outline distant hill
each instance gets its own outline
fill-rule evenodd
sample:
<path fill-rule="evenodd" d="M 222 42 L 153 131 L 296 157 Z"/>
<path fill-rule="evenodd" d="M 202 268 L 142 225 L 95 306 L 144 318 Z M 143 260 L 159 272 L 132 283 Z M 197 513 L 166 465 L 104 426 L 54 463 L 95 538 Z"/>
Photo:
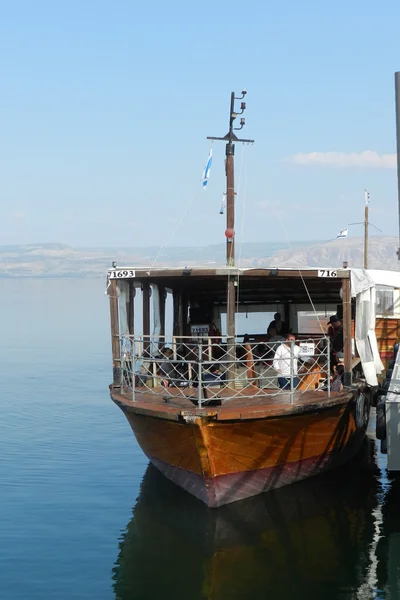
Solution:
<path fill-rule="evenodd" d="M 341 267 L 344 261 L 348 261 L 349 267 L 363 267 L 364 261 L 364 243 L 362 238 L 349 238 L 347 239 L 337 239 L 327 242 L 314 243 L 300 248 L 295 248 L 278 251 L 270 262 L 270 266 L 281 267 L 300 267 L 304 266 L 315 267 L 321 266 L 328 267 Z M 368 268 L 398 270 L 400 265 L 397 255 L 399 242 L 398 237 L 374 236 L 369 238 L 368 259 Z"/>
<path fill-rule="evenodd" d="M 61 244 L 28 244 L 30 245 L 0 246 L 0 277 L 103 277 L 114 261 L 121 266 L 191 266 L 202 265 L 217 266 L 225 264 L 225 244 L 220 244 L 201 247 L 173 247 L 161 250 L 155 247 L 139 248 L 126 248 L 122 247 L 110 248 L 75 248 Z M 360 237 L 322 242 L 295 242 L 289 250 L 284 242 L 263 242 L 245 243 L 236 247 L 237 264 L 243 267 L 292 267 L 312 266 L 339 267 L 346 259 L 351 267 L 361 267 L 363 263 L 363 241 Z M 399 265 L 396 253 L 398 245 L 397 237 L 370 237 L 369 252 L 369 264 L 370 268 L 398 269 Z"/>

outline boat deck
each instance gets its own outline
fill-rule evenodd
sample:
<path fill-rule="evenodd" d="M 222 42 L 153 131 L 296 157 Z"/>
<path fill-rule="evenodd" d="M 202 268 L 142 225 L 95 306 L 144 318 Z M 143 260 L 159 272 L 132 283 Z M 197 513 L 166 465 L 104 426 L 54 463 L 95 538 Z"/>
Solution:
<path fill-rule="evenodd" d="M 326 408 L 348 403 L 355 394 L 354 388 L 347 389 L 339 393 L 331 392 L 330 397 L 326 391 L 311 391 L 290 393 L 282 391 L 278 395 L 274 389 L 269 394 L 267 389 L 263 395 L 255 396 L 251 389 L 244 390 L 234 398 L 224 399 L 224 393 L 230 390 L 221 390 L 221 405 L 205 404 L 199 409 L 188 397 L 197 398 L 197 388 L 187 388 L 184 395 L 179 389 L 174 396 L 169 389 L 168 395 L 136 390 L 134 399 L 132 399 L 132 391 L 110 386 L 111 397 L 122 408 L 135 413 L 170 420 L 179 420 L 183 417 L 212 417 L 218 420 L 240 420 L 276 417 L 326 409 Z"/>

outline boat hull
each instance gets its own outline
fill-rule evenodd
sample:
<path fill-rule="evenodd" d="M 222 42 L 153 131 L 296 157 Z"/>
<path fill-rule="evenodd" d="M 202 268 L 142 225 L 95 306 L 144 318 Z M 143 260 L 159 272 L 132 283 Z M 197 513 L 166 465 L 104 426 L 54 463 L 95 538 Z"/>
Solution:
<path fill-rule="evenodd" d="M 364 395 L 361 414 L 355 398 L 327 407 L 321 406 L 297 413 L 295 409 L 292 413 L 276 416 L 241 420 L 237 419 L 219 421 L 213 416 L 188 416 L 174 420 L 137 412 L 134 402 L 125 404 L 117 403 L 123 410 L 140 446 L 154 466 L 169 479 L 196 497 L 210 507 L 217 507 L 297 482 L 341 465 L 355 456 L 362 443 L 368 421 L 369 406 Z"/>

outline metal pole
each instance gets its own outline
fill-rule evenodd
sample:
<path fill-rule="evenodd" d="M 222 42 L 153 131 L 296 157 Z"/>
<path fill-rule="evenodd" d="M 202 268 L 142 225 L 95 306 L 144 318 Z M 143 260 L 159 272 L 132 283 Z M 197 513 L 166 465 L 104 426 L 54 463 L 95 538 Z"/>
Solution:
<path fill-rule="evenodd" d="M 397 169 L 398 191 L 398 208 L 399 230 L 399 247 L 397 252 L 399 261 L 400 259 L 400 72 L 395 72 L 395 103 L 396 125 L 396 135 L 397 157 Z"/>
<path fill-rule="evenodd" d="M 294 341 L 291 341 L 290 350 L 290 402 L 293 403 L 294 399 L 294 347 Z"/>
<path fill-rule="evenodd" d="M 351 365 L 352 361 L 351 348 L 351 299 L 350 278 L 342 278 L 342 284 L 343 296 L 342 300 L 343 304 L 343 327 L 344 349 L 344 386 L 350 386 L 352 382 L 352 374 Z"/>
<path fill-rule="evenodd" d="M 369 193 L 365 192 L 365 206 L 364 227 L 364 269 L 368 269 L 368 231 L 369 215 L 368 198 L 368 194 Z"/>
<path fill-rule="evenodd" d="M 133 342 L 133 347 L 131 363 L 132 375 L 132 401 L 136 400 L 135 399 L 136 376 L 136 364 L 135 349 L 134 344 Z"/>
<path fill-rule="evenodd" d="M 199 344 L 198 349 L 198 407 L 201 408 L 202 406 L 202 344 Z"/>
<path fill-rule="evenodd" d="M 327 339 L 327 388 L 328 398 L 330 397 L 331 393 L 330 370 L 331 368 L 330 353 L 330 341 L 328 337 Z"/>

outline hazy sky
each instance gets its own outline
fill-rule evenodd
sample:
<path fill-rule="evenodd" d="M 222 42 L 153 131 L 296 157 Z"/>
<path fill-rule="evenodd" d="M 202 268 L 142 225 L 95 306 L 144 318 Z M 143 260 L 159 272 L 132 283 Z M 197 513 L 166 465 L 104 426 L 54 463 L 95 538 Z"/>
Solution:
<path fill-rule="evenodd" d="M 1 110 L 1 244 L 56 241 L 74 245 L 203 245 L 224 241 L 225 217 L 219 215 L 224 182 L 224 143 L 213 144 L 214 161 L 208 189 L 201 189 L 201 176 L 210 146 L 205 136 L 227 133 L 230 91 L 248 89 L 245 136 L 256 139 L 255 146 L 236 146 L 237 241 L 331 239 L 350 222 L 362 220 L 364 187 L 371 191 L 370 220 L 386 234 L 397 234 L 397 209 L 393 73 L 400 68 L 399 39 L 400 4 L 394 1 L 351 0 L 329 3 L 318 0 L 274 2 L 224 0 L 202 3 L 175 0 L 148 2 L 87 0 L 1 1 L 0 38 Z M 362 228 L 352 227 L 349 235 L 360 235 Z"/>

